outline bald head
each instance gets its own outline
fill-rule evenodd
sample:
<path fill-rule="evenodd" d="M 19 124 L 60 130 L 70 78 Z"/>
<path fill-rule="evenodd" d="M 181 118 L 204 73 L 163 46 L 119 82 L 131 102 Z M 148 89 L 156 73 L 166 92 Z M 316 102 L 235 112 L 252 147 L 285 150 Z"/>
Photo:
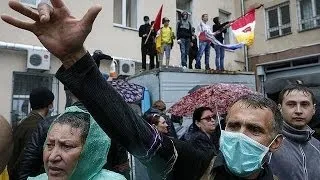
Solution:
<path fill-rule="evenodd" d="M 12 152 L 13 144 L 12 130 L 10 125 L 4 117 L 0 115 L 0 175 L 5 168 L 7 164 Z"/>

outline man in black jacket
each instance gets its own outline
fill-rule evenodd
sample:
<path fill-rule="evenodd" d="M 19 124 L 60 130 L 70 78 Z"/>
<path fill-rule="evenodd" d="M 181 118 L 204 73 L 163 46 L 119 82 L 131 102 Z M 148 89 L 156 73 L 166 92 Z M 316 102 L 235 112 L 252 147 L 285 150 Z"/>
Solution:
<path fill-rule="evenodd" d="M 177 26 L 177 42 L 180 46 L 181 58 L 181 66 L 184 68 L 188 67 L 187 66 L 187 58 L 189 53 L 189 49 L 192 35 L 192 28 L 191 24 L 188 20 L 188 14 L 185 10 L 181 15 L 181 19 L 178 23 Z"/>
<path fill-rule="evenodd" d="M 196 180 L 201 178 L 218 180 L 227 179 L 247 179 L 270 180 L 274 179 L 270 169 L 263 159 L 269 151 L 273 152 L 279 148 L 282 138 L 281 134 L 282 122 L 281 116 L 276 104 L 272 101 L 259 95 L 251 95 L 240 99 L 231 107 L 226 120 L 226 129 L 221 136 L 225 138 L 220 145 L 222 151 L 216 156 L 211 153 L 197 150 L 189 144 L 160 135 L 155 129 L 134 112 L 116 91 L 105 80 L 94 63 L 90 55 L 82 45 L 90 32 L 95 19 L 101 10 L 101 6 L 93 6 L 81 20 L 75 19 L 61 0 L 51 0 L 54 10 L 50 11 L 40 12 L 40 15 L 22 6 L 16 1 L 10 1 L 9 5 L 18 12 L 24 14 L 38 23 L 23 22 L 9 16 L 1 16 L 4 21 L 17 27 L 28 30 L 36 34 L 46 48 L 62 61 L 62 66 L 55 76 L 73 92 L 81 100 L 100 126 L 110 137 L 115 139 L 120 143 L 132 154 L 145 164 L 152 173 L 152 179 L 185 179 Z M 237 168 L 235 164 L 241 168 L 238 173 Z M 231 147 L 230 151 L 223 148 Z M 56 33 L 62 37 L 55 37 Z M 224 146 L 226 142 L 231 146 Z M 245 144 L 244 149 L 240 144 Z M 50 17 L 48 22 L 46 15 Z M 245 163 L 249 166 L 241 166 Z M 237 157 L 245 157 L 237 159 Z"/>
<path fill-rule="evenodd" d="M 141 45 L 142 63 L 142 70 L 146 70 L 146 57 L 149 53 L 150 61 L 150 69 L 154 68 L 154 56 L 155 56 L 152 51 L 153 44 L 154 40 L 153 35 L 154 37 L 154 34 L 150 34 L 149 39 L 148 36 L 151 28 L 151 26 L 149 22 L 150 21 L 148 16 L 144 16 L 144 18 L 143 19 L 145 24 L 141 25 L 139 28 L 139 37 L 141 37 Z M 151 65 L 152 63 L 153 65 L 153 66 Z M 148 38 L 148 40 L 146 39 Z M 147 40 L 147 43 L 146 41 Z"/>
<path fill-rule="evenodd" d="M 215 62 L 217 71 L 218 70 L 224 71 L 224 61 L 225 51 L 223 47 L 219 45 L 214 45 L 212 43 L 212 46 L 214 46 L 215 51 L 216 55 Z M 215 32 L 220 30 L 226 26 L 230 22 L 226 22 L 222 24 L 220 22 L 219 17 L 215 17 L 213 20 L 214 24 L 212 28 L 212 32 Z M 220 33 L 218 33 L 215 37 L 219 42 L 223 44 L 224 39 L 223 34 L 225 34 L 227 31 L 227 29 L 225 29 Z"/>
<path fill-rule="evenodd" d="M 51 115 L 51 111 L 53 107 L 54 94 L 47 88 L 43 87 L 39 87 L 32 90 L 30 94 L 30 103 L 32 110 L 29 114 L 25 119 L 21 120 L 21 122 L 13 133 L 14 142 L 14 146 L 13 153 L 8 164 L 8 170 L 10 177 L 10 179 L 14 180 L 18 177 L 16 176 L 18 171 L 17 169 L 20 165 L 23 154 L 23 150 L 34 129 L 36 128 L 38 123 L 44 120 L 45 116 Z"/>

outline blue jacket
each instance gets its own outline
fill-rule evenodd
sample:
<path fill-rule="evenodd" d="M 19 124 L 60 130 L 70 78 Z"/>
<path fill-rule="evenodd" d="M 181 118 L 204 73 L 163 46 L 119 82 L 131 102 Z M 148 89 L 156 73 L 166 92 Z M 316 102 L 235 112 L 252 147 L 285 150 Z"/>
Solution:
<path fill-rule="evenodd" d="M 320 165 L 319 167 L 320 159 L 320 142 L 311 135 L 315 132 L 309 127 L 304 130 L 298 130 L 284 123 L 284 127 L 283 132 L 284 138 L 283 143 L 278 151 L 274 152 L 271 158 L 270 165 L 273 173 L 281 180 L 318 180 L 320 177 Z"/>

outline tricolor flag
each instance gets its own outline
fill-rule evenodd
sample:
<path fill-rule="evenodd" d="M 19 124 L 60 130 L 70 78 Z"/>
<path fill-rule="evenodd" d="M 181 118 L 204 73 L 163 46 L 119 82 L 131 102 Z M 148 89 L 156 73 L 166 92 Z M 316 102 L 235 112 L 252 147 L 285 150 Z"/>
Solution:
<path fill-rule="evenodd" d="M 236 38 L 239 43 L 243 43 L 247 45 L 248 46 L 252 45 L 254 41 L 254 37 L 255 21 L 255 9 L 252 9 L 242 17 L 232 23 L 231 28 Z"/>

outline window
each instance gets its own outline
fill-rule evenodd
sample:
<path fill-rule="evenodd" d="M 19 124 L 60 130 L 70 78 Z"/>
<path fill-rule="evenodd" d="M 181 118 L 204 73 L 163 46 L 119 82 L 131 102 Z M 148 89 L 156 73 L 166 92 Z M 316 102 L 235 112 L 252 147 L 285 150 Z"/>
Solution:
<path fill-rule="evenodd" d="M 188 17 L 190 23 L 192 24 L 192 15 L 191 6 L 192 0 L 177 0 L 176 3 L 176 22 L 179 22 L 181 20 L 181 16 L 182 12 L 186 11 L 186 13 L 187 11 L 189 15 L 189 19 Z"/>
<path fill-rule="evenodd" d="M 302 30 L 312 29 L 318 27 L 320 27 L 320 1 L 318 0 L 299 0 L 297 1 L 297 5 L 299 20 L 299 29 Z"/>
<path fill-rule="evenodd" d="M 114 0 L 113 19 L 113 21 L 114 23 L 123 27 L 127 27 L 137 29 L 137 12 L 138 0 Z"/>
<path fill-rule="evenodd" d="M 226 22 L 230 20 L 230 15 L 232 14 L 228 12 L 223 10 L 219 10 L 219 19 L 221 23 L 222 23 Z M 230 28 L 228 28 L 226 33 L 222 33 L 224 37 L 224 44 L 230 44 Z"/>
<path fill-rule="evenodd" d="M 20 72 L 14 72 L 13 75 L 13 87 L 12 104 L 11 119 L 14 126 L 18 124 L 20 120 L 24 118 L 30 113 L 31 109 L 29 101 L 29 94 L 31 93 L 32 89 L 39 87 L 46 87 L 51 90 L 55 96 L 54 105 L 54 111 L 52 115 L 53 115 L 57 114 L 58 106 L 58 81 L 53 75 L 47 74 L 39 74 Z"/>
<path fill-rule="evenodd" d="M 267 26 L 268 38 L 270 38 L 277 37 L 286 35 L 291 33 L 291 29 L 290 10 L 289 4 L 288 2 L 266 9 Z"/>

